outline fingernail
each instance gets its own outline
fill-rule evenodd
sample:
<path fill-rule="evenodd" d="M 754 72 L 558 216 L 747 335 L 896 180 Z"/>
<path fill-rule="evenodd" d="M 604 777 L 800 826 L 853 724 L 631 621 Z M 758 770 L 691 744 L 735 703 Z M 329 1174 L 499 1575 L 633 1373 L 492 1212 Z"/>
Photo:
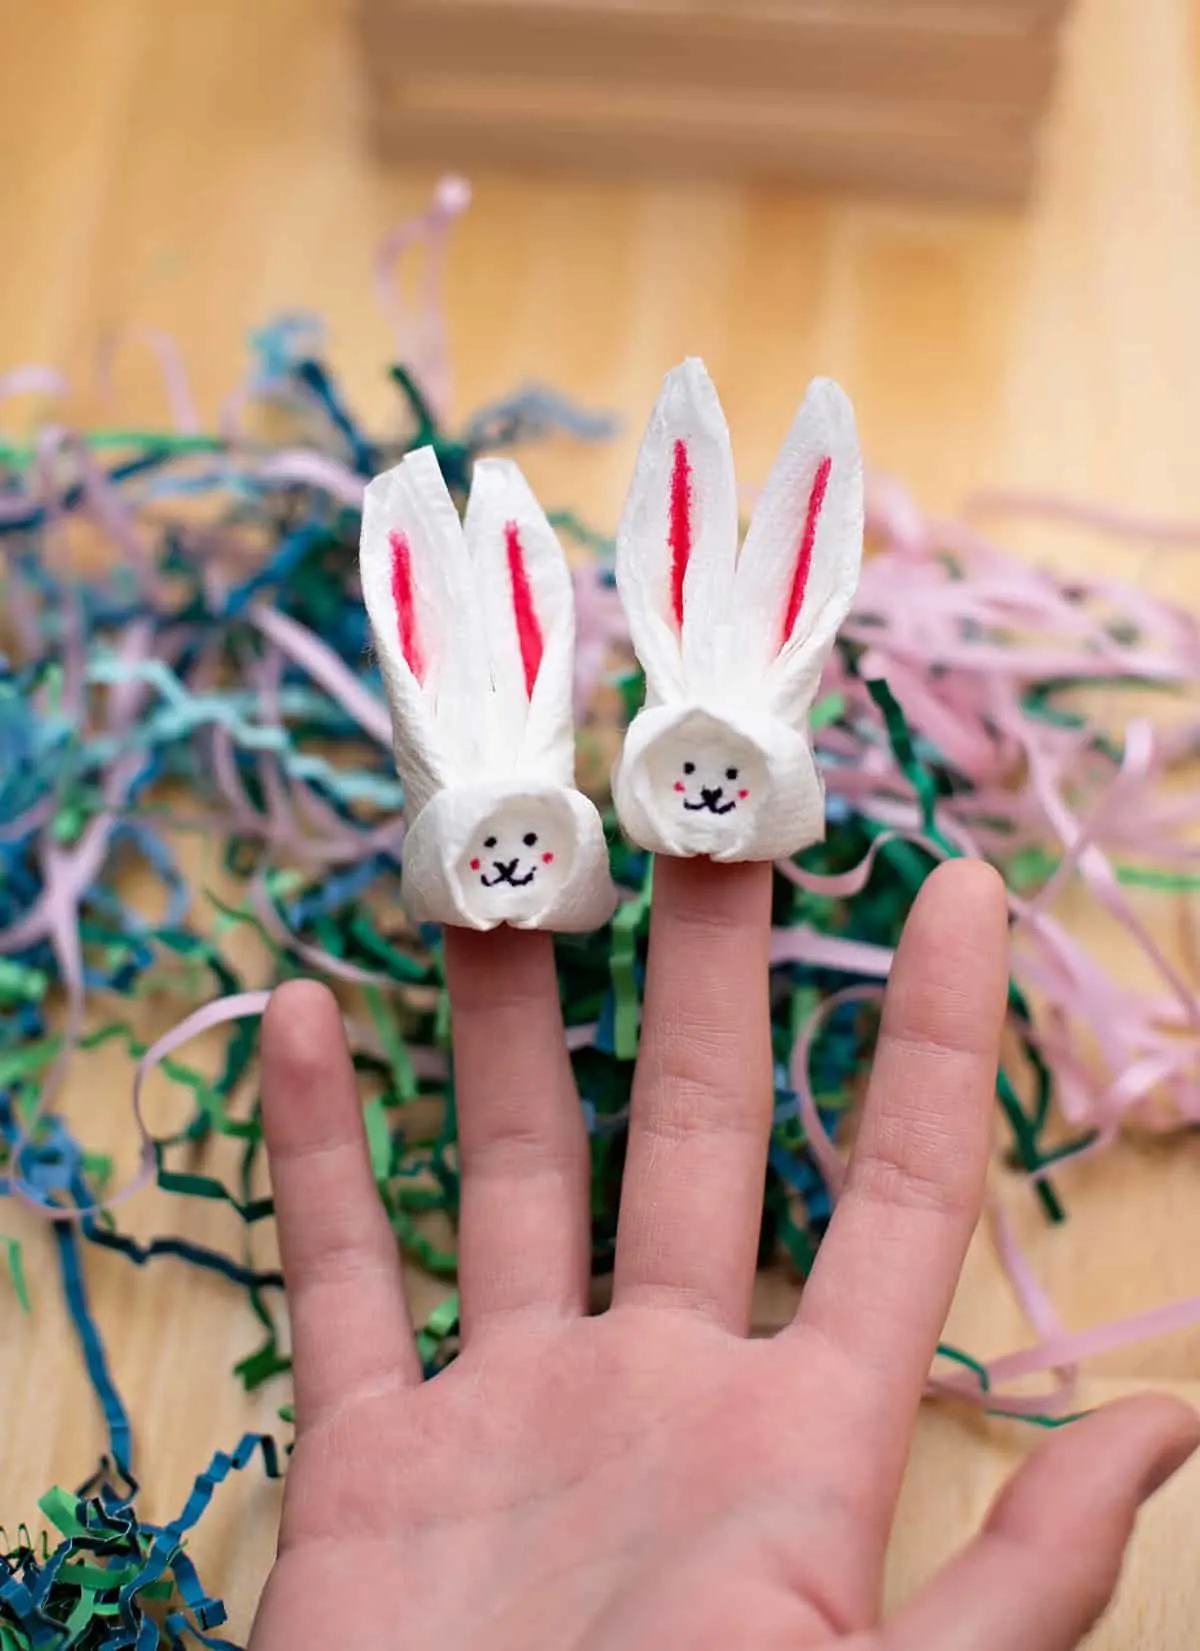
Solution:
<path fill-rule="evenodd" d="M 1185 1464 L 1193 1455 L 1200 1444 L 1200 1439 L 1194 1436 L 1183 1440 L 1176 1440 L 1162 1452 L 1152 1465 L 1143 1481 L 1140 1500 L 1143 1504 L 1154 1496 Z"/>

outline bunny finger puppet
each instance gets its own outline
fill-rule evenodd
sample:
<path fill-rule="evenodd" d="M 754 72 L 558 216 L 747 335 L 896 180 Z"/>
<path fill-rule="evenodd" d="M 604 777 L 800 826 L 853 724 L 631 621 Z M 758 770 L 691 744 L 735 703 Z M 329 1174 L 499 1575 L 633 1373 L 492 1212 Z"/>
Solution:
<path fill-rule="evenodd" d="M 571 576 L 556 536 L 516 464 L 491 458 L 477 462 L 465 520 L 461 522 L 432 450 L 425 447 L 370 483 L 364 499 L 360 565 L 365 602 L 391 708 L 396 766 L 406 792 L 402 895 L 413 920 L 488 930 L 506 922 L 518 928 L 584 932 L 606 923 L 617 904 L 601 822 L 595 806 L 575 788 L 572 691 L 574 612 Z"/>
<path fill-rule="evenodd" d="M 853 411 L 845 394 L 832 380 L 813 380 L 762 494 L 740 553 L 736 483 L 729 433 L 716 391 L 702 363 L 692 359 L 668 375 L 644 440 L 617 539 L 616 580 L 646 684 L 645 703 L 630 726 L 614 776 L 614 797 L 621 824 L 631 841 L 654 853 L 738 861 L 785 858 L 825 836 L 824 789 L 812 748 L 808 722 L 822 672 L 857 589 L 862 553 L 864 506 L 862 464 Z"/>

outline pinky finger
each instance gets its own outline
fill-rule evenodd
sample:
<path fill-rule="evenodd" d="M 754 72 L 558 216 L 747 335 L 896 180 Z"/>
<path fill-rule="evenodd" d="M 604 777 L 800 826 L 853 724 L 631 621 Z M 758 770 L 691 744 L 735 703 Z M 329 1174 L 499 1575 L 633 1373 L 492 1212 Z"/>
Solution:
<path fill-rule="evenodd" d="M 1001 1494 L 980 1536 L 878 1635 L 860 1643 L 874 1651 L 1073 1651 L 1107 1608 L 1114 1594 L 1139 1509 L 1200 1445 L 1200 1420 L 1188 1405 L 1168 1397 L 1145 1396 L 1116 1403 L 1059 1432 L 1018 1473 Z"/>
<path fill-rule="evenodd" d="M 321 985 L 297 980 L 277 988 L 267 1009 L 262 1032 L 262 1108 L 292 1332 L 297 1426 L 306 1430 L 349 1400 L 386 1384 L 417 1384 L 421 1371 L 406 1305 L 398 1246 L 375 1186 L 352 1064 L 336 1002 Z"/>

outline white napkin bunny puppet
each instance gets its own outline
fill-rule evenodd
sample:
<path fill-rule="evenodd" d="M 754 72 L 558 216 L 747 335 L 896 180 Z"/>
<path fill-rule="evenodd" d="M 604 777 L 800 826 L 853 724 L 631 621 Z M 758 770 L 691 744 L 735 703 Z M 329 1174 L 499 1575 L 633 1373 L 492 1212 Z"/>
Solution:
<path fill-rule="evenodd" d="M 864 508 L 861 458 L 852 407 L 840 388 L 830 380 L 813 380 L 759 502 L 739 556 L 736 484 L 729 433 L 716 391 L 702 363 L 690 359 L 668 376 L 645 437 L 617 540 L 617 582 L 646 682 L 645 703 L 629 728 L 613 782 L 620 824 L 635 844 L 657 853 L 735 861 L 785 858 L 824 836 L 824 789 L 810 744 L 809 716 L 821 674 L 856 591 L 861 564 Z"/>
<path fill-rule="evenodd" d="M 524 929 L 586 931 L 606 923 L 616 903 L 601 822 L 595 806 L 574 787 L 573 667 L 574 607 L 570 573 L 557 538 L 516 465 L 490 458 L 477 462 L 465 522 L 461 522 L 432 450 L 425 447 L 370 483 L 364 501 L 360 565 L 365 601 L 392 711 L 395 759 L 407 800 L 401 893 L 413 919 L 487 930 L 505 922 Z"/>

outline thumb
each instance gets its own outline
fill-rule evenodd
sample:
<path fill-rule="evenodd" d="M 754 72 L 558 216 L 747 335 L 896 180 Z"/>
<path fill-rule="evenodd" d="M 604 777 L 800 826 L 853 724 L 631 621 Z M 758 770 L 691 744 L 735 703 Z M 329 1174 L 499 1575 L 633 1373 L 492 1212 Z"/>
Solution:
<path fill-rule="evenodd" d="M 1063 1429 L 1025 1464 L 1003 1490 L 978 1537 L 897 1615 L 876 1641 L 880 1651 L 1072 1651 L 1104 1611 L 1113 1596 L 1139 1508 L 1183 1465 L 1200 1444 L 1200 1417 L 1184 1402 L 1168 1396 L 1147 1395 L 1117 1402 Z"/>

